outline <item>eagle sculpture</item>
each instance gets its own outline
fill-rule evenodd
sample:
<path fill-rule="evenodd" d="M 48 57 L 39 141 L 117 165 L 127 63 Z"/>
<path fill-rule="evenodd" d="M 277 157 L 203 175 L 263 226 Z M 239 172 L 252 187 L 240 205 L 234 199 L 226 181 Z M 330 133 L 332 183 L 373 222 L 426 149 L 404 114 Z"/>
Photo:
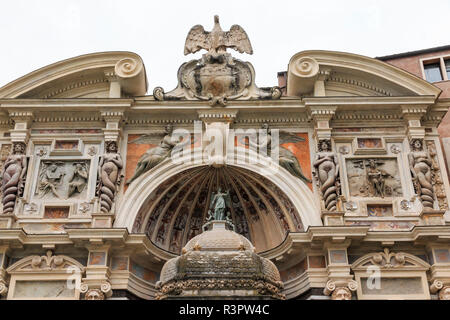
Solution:
<path fill-rule="evenodd" d="M 184 53 L 186 55 L 190 53 L 194 53 L 202 49 L 207 50 L 209 54 L 217 55 L 225 53 L 227 48 L 233 49 L 241 53 L 253 54 L 252 46 L 246 33 L 242 27 L 238 25 L 233 25 L 229 31 L 225 32 L 221 29 L 219 22 L 219 18 L 216 14 L 214 17 L 214 26 L 211 32 L 208 32 L 204 30 L 203 26 L 199 25 L 192 27 L 187 36 L 185 44 Z"/>

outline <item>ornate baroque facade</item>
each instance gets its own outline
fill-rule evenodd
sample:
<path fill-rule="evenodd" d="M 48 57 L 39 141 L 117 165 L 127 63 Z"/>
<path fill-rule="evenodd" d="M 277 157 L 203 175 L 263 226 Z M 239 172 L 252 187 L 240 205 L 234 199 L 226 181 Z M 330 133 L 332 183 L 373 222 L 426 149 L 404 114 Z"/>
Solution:
<path fill-rule="evenodd" d="M 449 98 L 440 98 L 441 89 L 409 73 L 379 60 L 348 53 L 324 51 L 302 51 L 289 60 L 286 87 L 259 88 L 255 83 L 255 71 L 251 64 L 234 58 L 230 50 L 253 54 L 250 40 L 243 29 L 236 25 L 226 32 L 221 30 L 217 17 L 211 33 L 198 26 L 192 28 L 186 40 L 185 55 L 205 48 L 202 58 L 185 62 L 178 71 L 178 86 L 170 92 L 158 87 L 147 96 L 147 77 L 143 62 L 138 55 L 130 52 L 108 52 L 88 54 L 59 62 L 35 71 L 0 88 L 0 143 L 2 171 L 0 230 L 0 293 L 4 299 L 111 299 L 117 297 L 152 299 L 161 297 L 160 273 L 166 261 L 187 261 L 201 252 L 201 244 L 188 241 L 201 234 L 214 196 L 219 188 L 228 192 L 227 215 L 236 232 L 248 240 L 233 244 L 236 256 L 259 256 L 273 276 L 273 286 L 262 290 L 289 299 L 450 299 L 450 248 L 449 183 L 437 128 L 450 105 Z M 211 290 L 217 290 L 221 284 L 213 281 L 207 284 Z M 165 293 L 175 291 L 164 284 Z"/>

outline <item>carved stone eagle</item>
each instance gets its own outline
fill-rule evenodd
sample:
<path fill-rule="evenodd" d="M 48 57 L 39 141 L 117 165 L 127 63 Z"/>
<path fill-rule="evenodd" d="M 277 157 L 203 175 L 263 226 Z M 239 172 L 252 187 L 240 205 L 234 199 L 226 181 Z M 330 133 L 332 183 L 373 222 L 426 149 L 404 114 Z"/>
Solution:
<path fill-rule="evenodd" d="M 252 54 L 253 52 L 248 36 L 242 27 L 238 25 L 233 25 L 229 31 L 225 32 L 221 29 L 219 22 L 219 18 L 216 14 L 214 17 L 214 26 L 212 31 L 208 32 L 204 30 L 203 26 L 199 25 L 192 27 L 187 36 L 185 44 L 184 53 L 186 55 L 190 53 L 194 53 L 202 49 L 206 50 L 211 54 L 220 54 L 225 53 L 227 48 L 233 49 L 241 53 L 245 53 Z"/>

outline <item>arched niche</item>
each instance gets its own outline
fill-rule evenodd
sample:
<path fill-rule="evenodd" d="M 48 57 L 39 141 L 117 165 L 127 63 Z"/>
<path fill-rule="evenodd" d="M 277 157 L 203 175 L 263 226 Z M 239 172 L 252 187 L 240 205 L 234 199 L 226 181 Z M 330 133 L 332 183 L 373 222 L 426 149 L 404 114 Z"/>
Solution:
<path fill-rule="evenodd" d="M 218 187 L 229 190 L 232 198 L 232 206 L 231 211 L 236 230 L 251 240 L 258 251 L 265 251 L 280 244 L 288 232 L 303 232 L 311 225 L 322 225 L 318 208 L 313 200 L 313 194 L 306 184 L 280 167 L 270 175 L 261 174 L 262 163 L 235 163 L 219 168 L 215 168 L 201 163 L 166 160 L 134 181 L 126 191 L 115 222 L 115 227 L 127 227 L 131 233 L 147 233 L 152 242 L 160 248 L 178 254 L 186 242 L 201 231 L 201 227 L 206 221 L 211 193 L 217 191 Z"/>

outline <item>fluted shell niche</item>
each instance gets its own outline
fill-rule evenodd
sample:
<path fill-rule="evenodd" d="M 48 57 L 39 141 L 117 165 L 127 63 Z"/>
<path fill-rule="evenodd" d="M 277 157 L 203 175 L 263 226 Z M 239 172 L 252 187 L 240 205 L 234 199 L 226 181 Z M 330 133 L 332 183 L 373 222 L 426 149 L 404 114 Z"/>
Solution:
<path fill-rule="evenodd" d="M 202 225 L 206 222 L 212 194 L 220 188 L 224 190 L 229 190 L 231 201 L 230 211 L 236 232 L 244 236 L 254 244 L 256 251 L 261 252 L 272 248 L 282 243 L 288 231 L 295 232 L 304 230 L 299 214 L 290 199 L 273 183 L 268 179 L 254 172 L 238 167 L 229 166 L 224 168 L 203 167 L 190 169 L 173 176 L 161 184 L 150 194 L 141 208 L 134 223 L 133 232 L 146 233 L 154 244 L 166 250 L 176 253 L 180 253 L 185 244 L 191 239 L 202 232 Z"/>

